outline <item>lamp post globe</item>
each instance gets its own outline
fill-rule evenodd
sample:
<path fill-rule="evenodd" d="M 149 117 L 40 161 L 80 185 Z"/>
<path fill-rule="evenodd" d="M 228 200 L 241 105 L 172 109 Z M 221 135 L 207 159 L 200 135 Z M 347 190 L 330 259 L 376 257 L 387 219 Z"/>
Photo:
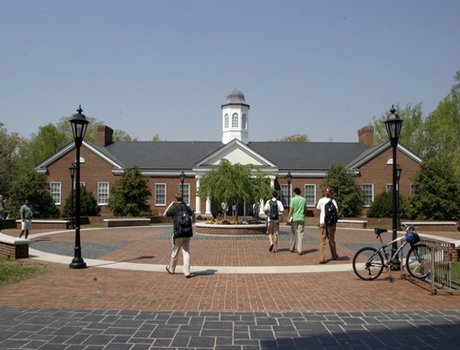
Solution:
<path fill-rule="evenodd" d="M 385 121 L 386 128 L 393 150 L 393 157 L 392 161 L 393 169 L 393 192 L 392 190 L 393 198 L 392 229 L 393 233 L 392 238 L 394 241 L 397 237 L 398 221 L 398 212 L 397 199 L 398 201 L 397 181 L 396 154 L 398 142 L 402 125 L 402 121 L 397 113 L 393 105 L 390 113 Z M 396 257 L 393 262 L 393 267 L 396 271 L 400 269 L 400 262 L 398 257 Z M 393 256 L 397 249 L 397 244 L 396 242 L 392 244 L 392 254 Z"/>
<path fill-rule="evenodd" d="M 74 190 L 74 178 L 76 167 L 74 163 L 72 163 L 70 167 L 69 165 L 69 170 L 71 178 L 71 219 L 69 227 L 69 229 L 75 229 L 74 220 L 74 194 L 73 196 Z"/>
<path fill-rule="evenodd" d="M 75 230 L 75 240 L 74 257 L 69 266 L 70 269 L 82 269 L 87 267 L 83 259 L 81 254 L 80 231 L 80 183 L 80 149 L 89 123 L 85 116 L 82 113 L 81 104 L 77 112 L 70 121 L 74 138 L 76 150 L 76 180 L 75 189 L 76 195 Z"/>

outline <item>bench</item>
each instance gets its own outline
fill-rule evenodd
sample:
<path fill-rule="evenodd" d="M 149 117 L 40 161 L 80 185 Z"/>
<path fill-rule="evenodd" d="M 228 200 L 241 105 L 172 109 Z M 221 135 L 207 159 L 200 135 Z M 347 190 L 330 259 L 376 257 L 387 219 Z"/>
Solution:
<path fill-rule="evenodd" d="M 347 228 L 352 228 L 365 229 L 367 228 L 367 224 L 368 222 L 364 220 L 338 220 L 336 227 Z"/>
<path fill-rule="evenodd" d="M 136 226 L 149 226 L 152 219 L 148 218 L 111 218 L 109 219 L 104 219 L 104 226 L 107 227 L 117 227 Z"/>
<path fill-rule="evenodd" d="M 62 229 L 64 230 L 69 228 L 70 222 L 69 220 L 64 220 L 60 219 L 56 220 L 48 219 L 50 220 L 42 219 L 32 219 L 32 229 Z M 21 228 L 21 220 L 16 220 L 16 228 L 20 230 Z"/>
<path fill-rule="evenodd" d="M 10 236 L 0 233 L 0 255 L 5 256 L 9 258 L 20 259 L 29 258 L 29 249 L 30 239 L 24 239 Z"/>
<path fill-rule="evenodd" d="M 405 225 L 413 225 L 416 227 L 416 231 L 419 232 L 455 232 L 457 228 L 457 222 L 453 221 L 439 222 L 431 221 L 433 222 L 427 221 L 423 222 L 403 222 L 400 224 Z"/>

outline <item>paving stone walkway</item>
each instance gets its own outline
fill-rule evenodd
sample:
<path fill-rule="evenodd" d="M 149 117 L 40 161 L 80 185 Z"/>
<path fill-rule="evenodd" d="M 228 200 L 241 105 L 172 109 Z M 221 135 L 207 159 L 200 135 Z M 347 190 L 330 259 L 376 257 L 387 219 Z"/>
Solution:
<path fill-rule="evenodd" d="M 441 294 L 433 296 L 426 290 L 400 278 L 391 283 L 382 275 L 378 280 L 370 282 L 359 280 L 350 269 L 352 255 L 360 246 L 375 243 L 373 231 L 357 230 L 340 230 L 337 235 L 340 259 L 336 261 L 329 260 L 324 269 L 318 269 L 318 229 L 306 229 L 304 256 L 289 253 L 288 228 L 283 228 L 278 254 L 269 253 L 267 236 L 240 238 L 194 236 L 191 249 L 193 278 L 187 280 L 180 272 L 170 276 L 164 269 L 169 260 L 171 245 L 169 238 L 171 227 L 82 230 L 82 257 L 90 263 L 87 269 L 71 270 L 67 267 L 73 257 L 73 232 L 42 233 L 33 230 L 31 247 L 42 255 L 57 256 L 64 261 L 44 262 L 56 268 L 52 272 L 20 283 L 0 288 L 0 349 L 66 349 L 220 349 L 224 350 L 287 349 L 357 350 L 368 349 L 460 349 L 460 295 Z M 136 269 L 122 269 L 115 266 L 121 262 L 133 264 Z M 6 234 L 16 235 L 15 231 L 4 230 Z M 243 274 L 237 269 L 253 269 Z"/>

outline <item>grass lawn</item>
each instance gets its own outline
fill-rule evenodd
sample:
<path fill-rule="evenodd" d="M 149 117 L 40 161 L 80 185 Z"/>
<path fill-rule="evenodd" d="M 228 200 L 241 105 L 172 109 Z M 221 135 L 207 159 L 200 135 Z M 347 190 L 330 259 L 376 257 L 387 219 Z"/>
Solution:
<path fill-rule="evenodd" d="M 460 262 L 453 262 L 452 265 L 452 277 L 451 275 L 452 281 L 453 281 L 459 284 L 460 284 Z"/>
<path fill-rule="evenodd" d="M 16 283 L 38 276 L 42 274 L 47 273 L 55 269 L 55 267 L 39 263 L 34 262 L 27 260 L 20 260 L 12 259 L 0 256 L 0 287 Z"/>

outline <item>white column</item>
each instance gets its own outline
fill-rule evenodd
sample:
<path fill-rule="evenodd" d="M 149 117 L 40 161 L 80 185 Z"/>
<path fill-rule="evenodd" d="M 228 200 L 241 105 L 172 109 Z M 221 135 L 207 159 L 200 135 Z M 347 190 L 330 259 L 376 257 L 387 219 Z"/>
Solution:
<path fill-rule="evenodd" d="M 212 215 L 211 210 L 211 200 L 208 196 L 207 198 L 206 203 L 206 211 L 205 215 Z"/>
<path fill-rule="evenodd" d="M 259 214 L 259 216 L 265 215 L 264 208 L 264 200 L 262 199 L 260 199 Z"/>
<path fill-rule="evenodd" d="M 270 186 L 273 188 L 275 188 L 275 183 L 276 177 L 274 176 L 269 176 L 270 180 Z"/>
<path fill-rule="evenodd" d="M 197 215 L 201 215 L 201 199 L 197 194 L 196 197 L 196 207 L 195 214 Z M 198 192 L 198 190 L 200 186 L 200 176 L 195 176 L 196 182 L 196 189 Z"/>

